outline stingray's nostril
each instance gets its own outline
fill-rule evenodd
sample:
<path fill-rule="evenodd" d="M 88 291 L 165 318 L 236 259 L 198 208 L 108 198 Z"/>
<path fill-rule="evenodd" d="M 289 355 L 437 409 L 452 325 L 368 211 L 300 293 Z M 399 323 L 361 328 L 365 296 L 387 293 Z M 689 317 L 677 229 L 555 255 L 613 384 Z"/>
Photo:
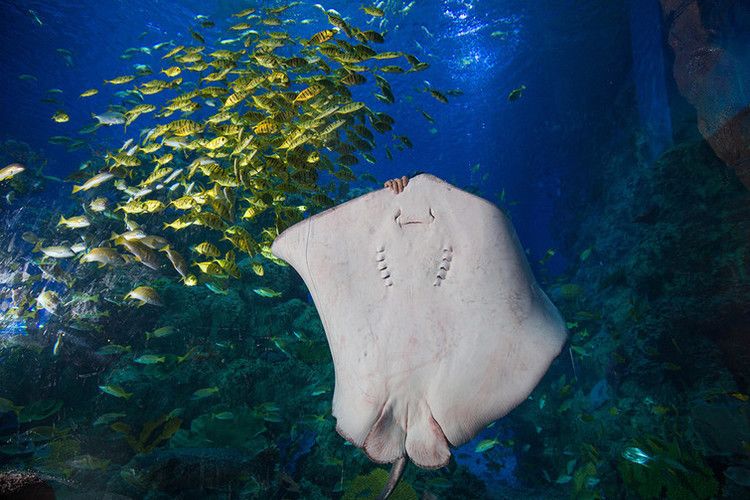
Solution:
<path fill-rule="evenodd" d="M 401 215 L 401 211 L 402 210 L 398 209 L 394 217 L 394 221 L 397 221 L 400 215 Z"/>

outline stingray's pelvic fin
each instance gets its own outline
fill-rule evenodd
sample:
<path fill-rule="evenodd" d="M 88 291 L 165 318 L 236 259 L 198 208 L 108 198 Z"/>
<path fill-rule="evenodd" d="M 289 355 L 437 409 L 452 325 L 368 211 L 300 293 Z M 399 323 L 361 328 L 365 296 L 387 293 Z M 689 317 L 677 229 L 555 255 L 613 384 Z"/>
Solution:
<path fill-rule="evenodd" d="M 406 465 L 407 457 L 404 455 L 396 460 L 393 464 L 386 484 L 376 500 L 386 500 L 391 494 L 396 487 L 402 475 Z"/>

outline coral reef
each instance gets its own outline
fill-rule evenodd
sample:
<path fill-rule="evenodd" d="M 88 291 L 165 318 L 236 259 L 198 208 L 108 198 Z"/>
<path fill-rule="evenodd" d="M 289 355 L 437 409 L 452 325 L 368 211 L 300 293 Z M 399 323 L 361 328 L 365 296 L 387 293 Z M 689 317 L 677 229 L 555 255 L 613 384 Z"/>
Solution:
<path fill-rule="evenodd" d="M 736 29 L 743 23 L 734 21 L 750 15 L 750 9 L 745 2 L 716 2 L 709 0 L 661 0 L 662 8 L 669 24 L 668 42 L 674 53 L 673 73 L 680 91 L 695 108 L 698 115 L 697 125 L 701 133 L 709 143 L 718 157 L 735 170 L 736 174 L 746 187 L 750 189 L 750 103 L 742 82 L 747 80 L 750 61 L 744 48 L 747 43 L 746 31 Z"/>
<path fill-rule="evenodd" d="M 567 373 L 558 374 L 538 406 L 523 406 L 525 420 L 534 422 L 541 436 L 529 449 L 536 458 L 520 462 L 522 478 L 538 474 L 526 465 L 542 463 L 550 481 L 572 484 L 575 498 L 611 497 L 624 487 L 645 497 L 710 498 L 718 493 L 724 470 L 738 465 L 739 457 L 747 455 L 750 418 L 746 402 L 750 370 L 749 330 L 750 292 L 750 195 L 704 142 L 682 144 L 664 153 L 652 166 L 625 155 L 615 157 L 602 169 L 599 201 L 578 212 L 581 222 L 572 239 L 574 270 L 553 286 L 572 335 Z M 645 456 L 642 463 L 622 453 L 632 446 Z M 571 294 L 569 283 L 581 288 Z"/>

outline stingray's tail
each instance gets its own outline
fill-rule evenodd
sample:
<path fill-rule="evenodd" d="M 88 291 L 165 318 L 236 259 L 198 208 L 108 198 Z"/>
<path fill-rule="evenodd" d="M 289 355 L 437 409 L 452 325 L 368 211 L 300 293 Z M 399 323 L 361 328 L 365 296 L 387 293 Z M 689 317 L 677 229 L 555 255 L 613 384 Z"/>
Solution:
<path fill-rule="evenodd" d="M 404 471 L 407 461 L 407 457 L 404 455 L 397 459 L 393 464 L 386 484 L 376 500 L 386 500 L 391 494 L 396 487 Z"/>

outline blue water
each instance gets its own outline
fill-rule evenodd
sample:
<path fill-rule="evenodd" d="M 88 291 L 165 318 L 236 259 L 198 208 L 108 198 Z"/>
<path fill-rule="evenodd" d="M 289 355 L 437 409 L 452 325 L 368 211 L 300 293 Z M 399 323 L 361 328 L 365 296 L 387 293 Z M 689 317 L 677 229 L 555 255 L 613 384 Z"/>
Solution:
<path fill-rule="evenodd" d="M 25 322 L 19 321 L 13 321 L 8 324 L 4 324 L 0 330 L 0 335 L 10 336 L 15 335 L 24 335 L 26 332 L 26 326 Z"/>
<path fill-rule="evenodd" d="M 360 161 L 353 172 L 374 174 L 379 184 L 353 182 L 350 188 L 379 189 L 381 182 L 417 171 L 428 172 L 499 205 L 510 217 L 536 279 L 561 312 L 571 338 L 528 401 L 457 449 L 449 465 L 432 472 L 407 468 L 405 498 L 746 498 L 750 481 L 750 373 L 748 195 L 740 167 L 749 164 L 747 133 L 737 139 L 745 156 L 733 164 L 703 128 L 701 101 L 684 89 L 672 22 L 661 10 L 669 1 L 386 0 L 385 42 L 377 51 L 405 51 L 430 64 L 425 71 L 387 76 L 397 101 L 389 105 L 373 99 L 373 85 L 352 89 L 354 98 L 395 118 L 394 131 L 375 136 L 374 165 Z M 30 264 L 34 278 L 0 280 L 0 470 L 20 468 L 40 473 L 60 494 L 107 491 L 133 498 L 350 498 L 375 466 L 337 434 L 330 413 L 334 374 L 323 331 L 304 284 L 293 272 L 267 271 L 267 283 L 246 270 L 242 280 L 214 280 L 214 289 L 180 286 L 173 270 L 149 274 L 141 265 L 104 277 L 70 259 L 41 274 L 42 259 L 20 235 L 32 230 L 49 245 L 78 238 L 54 228 L 60 214 L 80 213 L 67 178 L 160 121 L 146 114 L 129 127 L 102 127 L 93 134 L 80 134 L 96 114 L 121 101 L 112 94 L 157 77 L 169 64 L 153 46 L 161 42 L 194 45 L 190 32 L 200 14 L 217 25 L 199 29 L 211 51 L 237 20 L 231 14 L 249 6 L 274 7 L 281 2 L 233 0 L 0 1 L 0 169 L 23 153 L 30 180 L 21 189 L 0 183 L 0 278 L 18 271 L 18 263 Z M 748 109 L 750 10 L 742 2 L 697 1 L 710 39 L 729 55 L 716 67 L 690 60 L 691 76 L 717 73 L 705 93 L 730 98 L 719 126 Z M 41 310 L 34 300 L 42 290 L 70 291 L 53 273 L 74 275 L 81 294 L 102 295 L 98 301 L 65 304 L 57 316 Z M 297 23 L 256 30 L 283 30 L 305 39 L 330 25 L 310 1 L 282 15 Z M 130 288 L 148 283 L 161 290 L 166 308 L 126 307 L 123 297 Z M 380 29 L 356 2 L 332 0 L 323 4 L 364 29 Z M 155 73 L 123 86 L 104 85 L 103 80 L 134 73 L 134 64 L 150 64 Z M 261 298 L 253 289 L 274 282 L 283 287 L 284 300 Z M 56 135 L 85 141 L 75 152 L 49 142 Z M 22 289 L 28 299 L 15 317 L 6 307 Z M 174 325 L 178 333 L 145 341 L 143 333 Z M 188 257 L 197 241 L 173 236 Z M 68 123 L 55 123 L 50 117 L 61 108 L 71 116 Z M 408 136 L 414 147 L 398 149 L 394 134 Z M 102 386 L 122 387 L 135 396 L 114 396 Z M 121 57 L 132 47 L 149 47 L 152 53 Z M 633 448 L 648 456 L 647 467 L 632 460 Z M 448 104 L 431 97 L 428 86 L 448 95 Z M 87 88 L 100 89 L 94 97 L 78 97 Z M 160 93 L 143 102 L 165 103 Z M 510 92 L 521 87 L 521 98 L 509 99 Z M 481 452 L 483 442 L 499 440 Z"/>
<path fill-rule="evenodd" d="M 480 183 L 483 194 L 495 202 L 503 188 L 509 200 L 529 200 L 513 208 L 519 234 L 526 247 L 539 257 L 555 243 L 548 231 L 537 230 L 548 225 L 565 176 L 585 163 L 586 145 L 615 130 L 616 124 L 607 114 L 594 111 L 605 108 L 630 81 L 631 52 L 624 19 L 628 11 L 621 5 L 602 6 L 601 2 L 480 2 L 416 2 L 406 18 L 397 18 L 388 34 L 388 46 L 411 51 L 431 64 L 430 68 L 409 78 L 391 78 L 395 95 L 404 95 L 424 87 L 423 79 L 439 89 L 459 88 L 465 93 L 446 106 L 424 94 L 414 94 L 414 100 L 400 100 L 388 109 L 415 145 L 389 163 L 379 149 L 377 175 L 380 180 L 400 176 L 414 170 L 424 170 L 461 184 Z M 100 2 L 84 1 L 72 4 L 3 1 L 1 66 L 8 75 L 32 74 L 39 79 L 35 83 L 8 77 L 0 101 L 1 115 L 13 118 L 0 124 L 0 135 L 20 139 L 48 154 L 51 173 L 68 174 L 86 159 L 86 152 L 66 154 L 46 141 L 50 135 L 72 135 L 89 122 L 91 112 L 100 112 L 109 100 L 106 92 L 88 99 L 78 99 L 78 94 L 89 87 L 101 87 L 101 79 L 132 72 L 132 64 L 150 58 L 119 59 L 125 49 L 189 37 L 187 30 L 196 14 L 204 14 L 213 19 L 226 17 L 244 3 L 240 2 L 110 2 L 104 8 Z M 62 88 L 64 107 L 73 113 L 69 123 L 57 124 L 49 120 L 56 107 L 39 103 L 49 88 Z M 105 146 L 120 145 L 127 137 L 116 130 L 99 132 L 92 150 L 102 152 Z M 506 94 L 523 83 L 527 88 L 522 102 L 507 102 Z M 434 128 L 419 114 L 419 109 L 439 118 Z M 72 66 L 56 51 L 60 47 L 72 51 Z M 345 11 L 348 2 L 333 1 L 325 7 Z M 44 25 L 36 24 L 27 9 L 37 12 Z M 300 9 L 300 18 L 313 16 L 317 11 Z M 310 35 L 316 29 L 303 25 L 300 34 Z M 490 36 L 497 30 L 509 33 L 504 39 Z M 478 164 L 481 168 L 472 178 L 471 167 Z M 359 11 L 352 18 L 366 18 Z"/>

